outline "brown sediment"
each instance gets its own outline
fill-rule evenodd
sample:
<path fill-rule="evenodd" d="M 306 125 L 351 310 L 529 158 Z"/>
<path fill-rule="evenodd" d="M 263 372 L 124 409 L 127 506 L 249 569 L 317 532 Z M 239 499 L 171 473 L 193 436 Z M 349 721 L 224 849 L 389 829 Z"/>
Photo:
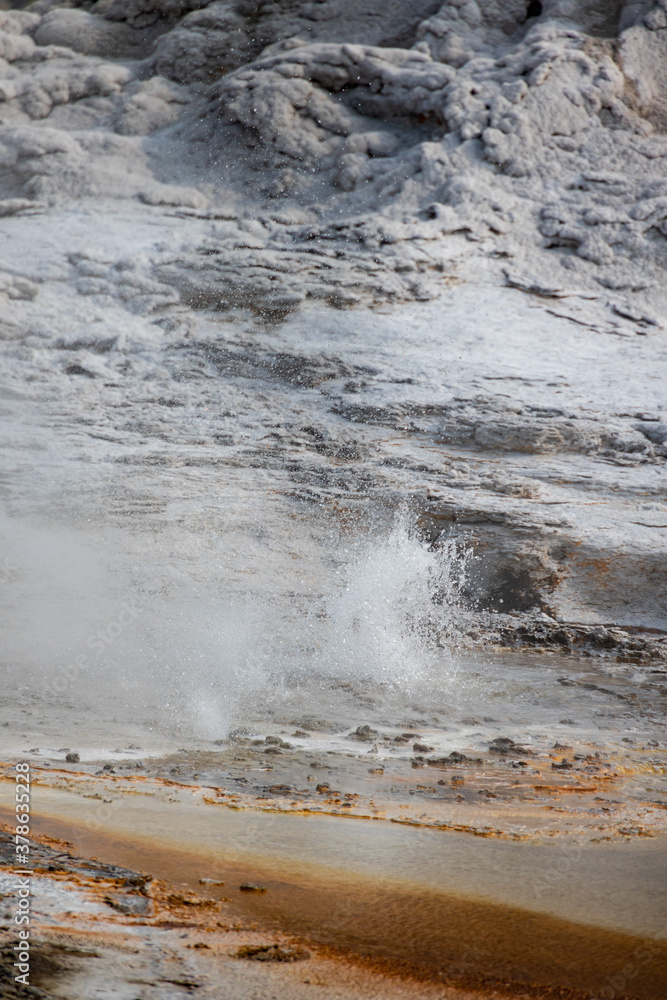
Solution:
<path fill-rule="evenodd" d="M 382 970 L 422 979 L 516 995 L 513 990 L 532 997 L 608 997 L 638 1000 L 662 1000 L 667 979 L 667 941 L 564 920 L 544 913 L 456 894 L 398 885 L 388 880 L 337 873 L 304 865 L 304 872 L 273 868 L 266 858 L 231 862 L 224 857 L 224 843 L 219 854 L 178 849 L 154 838 L 124 837 L 61 818 L 33 813 L 33 833 L 38 837 L 65 839 L 75 853 L 146 872 L 179 888 L 162 893 L 161 904 L 174 914 L 162 913 L 160 926 L 193 926 L 181 911 L 195 898 L 203 872 L 225 882 L 224 890 L 207 885 L 208 902 L 202 899 L 197 915 L 200 924 L 211 901 L 226 903 L 227 920 L 251 921 L 269 931 L 287 933 L 310 945 Z M 237 890 L 250 879 L 267 887 L 266 894 L 242 893 Z M 0 818 L 10 820 L 12 815 L 0 809 Z"/>

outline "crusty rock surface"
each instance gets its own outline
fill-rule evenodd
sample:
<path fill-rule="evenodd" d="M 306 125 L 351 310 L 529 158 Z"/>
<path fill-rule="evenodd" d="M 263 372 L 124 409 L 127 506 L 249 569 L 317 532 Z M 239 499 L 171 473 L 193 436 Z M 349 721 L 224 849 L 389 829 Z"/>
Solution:
<path fill-rule="evenodd" d="M 304 3 L 102 0 L 88 9 L 39 0 L 27 9 L 4 11 L 0 25 L 0 141 L 6 170 L 2 185 L 16 195 L 62 198 L 86 196 L 142 197 L 146 190 L 134 177 L 161 169 L 142 146 L 110 137 L 161 134 L 200 148 L 200 176 L 208 181 L 207 202 L 215 206 L 217 184 L 311 209 L 317 217 L 309 231 L 291 235 L 299 253 L 303 240 L 329 239 L 334 218 L 338 242 L 361 241 L 366 250 L 388 244 L 409 270 L 414 239 L 438 241 L 451 232 L 467 232 L 475 241 L 494 233 L 522 282 L 558 290 L 572 281 L 602 293 L 607 308 L 629 310 L 637 322 L 660 323 L 664 308 L 664 242 L 667 213 L 664 62 L 667 57 L 667 7 L 662 3 L 543 3 L 541 16 L 527 18 L 524 3 L 393 3 Z M 114 186 L 107 156 L 124 158 L 130 183 Z M 44 140 L 29 139 L 20 125 L 43 122 Z M 258 251 L 271 253 L 269 232 L 258 234 Z M 420 289 L 423 294 L 438 294 L 438 273 Z M 395 281 L 373 292 L 383 298 L 396 296 Z M 247 281 L 222 263 L 233 284 Z M 352 285 L 360 261 L 352 260 L 347 284 Z M 193 195 L 184 191 L 183 204 L 192 205 Z"/>

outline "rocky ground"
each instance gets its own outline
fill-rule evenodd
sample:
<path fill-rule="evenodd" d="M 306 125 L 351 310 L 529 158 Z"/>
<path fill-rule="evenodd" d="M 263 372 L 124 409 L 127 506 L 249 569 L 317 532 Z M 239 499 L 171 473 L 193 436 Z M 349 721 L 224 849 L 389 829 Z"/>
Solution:
<path fill-rule="evenodd" d="M 166 753 L 119 747 L 102 759 L 94 749 L 67 748 L 67 753 L 33 746 L 26 755 L 42 783 L 70 789 L 78 784 L 95 798 L 120 802 L 139 779 L 139 787 L 203 788 L 206 801 L 237 808 L 361 817 L 509 839 L 565 838 L 578 843 L 654 836 L 664 832 L 665 810 L 664 778 L 665 745 L 648 727 L 642 737 L 590 737 L 574 719 L 560 719 L 558 740 L 545 733 L 518 740 L 510 735 L 492 735 L 503 729 L 490 717 L 461 719 L 457 735 L 432 714 L 431 719 L 404 719 L 405 726 L 361 724 L 350 730 L 335 721 L 303 716 L 292 720 L 297 729 L 259 723 L 207 744 L 203 741 Z M 641 710 L 641 698 L 651 705 L 657 722 L 663 717 L 653 690 L 638 691 L 621 677 L 608 675 L 605 681 L 580 666 L 557 681 L 573 695 L 573 704 L 585 691 L 618 707 L 626 720 Z M 626 723 L 626 731 L 636 732 L 636 726 Z"/>

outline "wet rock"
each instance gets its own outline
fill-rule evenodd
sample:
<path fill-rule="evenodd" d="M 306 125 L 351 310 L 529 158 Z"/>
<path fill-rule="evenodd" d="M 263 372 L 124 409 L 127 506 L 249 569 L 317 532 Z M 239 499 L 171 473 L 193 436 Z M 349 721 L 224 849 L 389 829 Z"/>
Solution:
<path fill-rule="evenodd" d="M 268 745 L 276 746 L 285 749 L 292 749 L 292 745 L 279 737 L 273 736 L 267 736 L 264 741 Z"/>
<path fill-rule="evenodd" d="M 267 787 L 266 792 L 273 794 L 280 794 L 284 795 L 289 794 L 294 794 L 294 790 L 291 785 L 281 784 L 275 784 Z"/>
<path fill-rule="evenodd" d="M 66 762 L 71 763 L 76 763 L 80 762 L 80 755 L 74 751 L 67 753 L 65 758 Z"/>
<path fill-rule="evenodd" d="M 489 745 L 489 752 L 493 754 L 506 755 L 510 753 L 518 755 L 533 755 L 534 751 L 530 749 L 515 743 L 511 738 L 505 737 L 499 737 L 491 741 Z"/>
<path fill-rule="evenodd" d="M 573 769 L 573 764 L 564 757 L 560 762 L 552 762 L 551 767 L 552 769 L 563 770 L 568 770 Z"/>
<path fill-rule="evenodd" d="M 348 739 L 366 742 L 373 742 L 378 735 L 378 731 L 372 728 L 368 725 L 363 725 L 358 727 L 355 731 L 347 736 Z"/>
<path fill-rule="evenodd" d="M 310 952 L 305 948 L 298 946 L 284 946 L 276 944 L 268 945 L 243 945 L 234 953 L 234 957 L 242 959 L 265 962 L 291 962 L 305 960 L 310 958 Z"/>
<path fill-rule="evenodd" d="M 239 888 L 240 891 L 250 893 L 264 893 L 267 891 L 267 887 L 260 884 L 245 882 L 240 885 Z"/>
<path fill-rule="evenodd" d="M 413 750 L 415 753 L 422 754 L 426 753 L 431 752 L 434 748 L 425 744 L 419 743 L 413 743 Z"/>
<path fill-rule="evenodd" d="M 307 716 L 297 720 L 293 720 L 290 724 L 301 729 L 308 730 L 312 732 L 325 732 L 332 733 L 339 732 L 343 727 L 330 721 L 316 718 L 316 717 Z"/>
<path fill-rule="evenodd" d="M 501 737 L 495 738 L 490 742 L 490 748 L 493 748 L 491 752 L 500 753 L 505 753 L 515 746 L 515 743 L 513 739 L 506 737 Z"/>
<path fill-rule="evenodd" d="M 296 729 L 292 734 L 293 738 L 303 739 L 309 737 L 309 733 L 300 729 Z"/>
<path fill-rule="evenodd" d="M 583 625 L 578 623 L 558 621 L 543 613 L 528 612 L 522 615 L 515 613 L 511 615 L 496 614 L 491 620 L 478 622 L 477 631 L 482 642 L 495 641 L 505 646 L 516 647 L 528 646 L 578 654 L 604 657 L 615 653 L 618 662 L 641 662 L 648 660 L 667 661 L 667 640 L 650 632 L 635 634 L 617 627 L 598 625 Z M 566 678 L 560 683 L 575 683 Z"/>
<path fill-rule="evenodd" d="M 427 763 L 431 766 L 446 767 L 453 764 L 468 763 L 481 763 L 481 759 L 473 759 L 464 754 L 457 751 L 452 751 L 447 757 L 433 758 L 428 759 Z"/>

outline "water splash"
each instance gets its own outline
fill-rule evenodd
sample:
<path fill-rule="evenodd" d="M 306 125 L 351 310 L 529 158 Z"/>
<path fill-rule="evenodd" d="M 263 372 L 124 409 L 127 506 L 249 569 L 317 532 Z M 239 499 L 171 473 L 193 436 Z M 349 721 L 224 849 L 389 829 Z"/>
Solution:
<path fill-rule="evenodd" d="M 385 538 L 367 543 L 359 552 L 349 568 L 344 589 L 327 602 L 329 633 L 320 664 L 338 675 L 384 684 L 409 692 L 434 678 L 434 671 L 442 671 L 442 654 L 435 651 L 434 640 L 439 630 L 452 623 L 464 582 L 468 555 L 465 550 L 452 541 L 437 549 L 424 543 L 403 516 Z"/>
<path fill-rule="evenodd" d="M 383 704 L 389 697 L 407 702 L 418 694 L 450 690 L 456 679 L 456 656 L 445 656 L 435 643 L 436 634 L 455 620 L 458 596 L 465 577 L 466 553 L 451 541 L 438 549 L 424 543 L 402 515 L 387 533 L 336 548 L 338 571 L 320 560 L 309 565 L 311 587 L 297 602 L 273 566 L 249 593 L 236 593 L 216 567 L 215 557 L 199 565 L 197 579 L 182 564 L 170 573 L 163 553 L 142 566 L 135 553 L 114 549 L 113 540 L 93 546 L 84 533 L 50 526 L 21 528 L 5 519 L 1 525 L 6 541 L 11 535 L 13 555 L 4 579 L 6 619 L 4 629 L 5 667 L 39 700 L 141 722 L 166 730 L 187 730 L 209 738 L 219 737 L 249 717 L 288 716 L 294 711 L 345 718 L 351 707 L 335 694 L 349 684 L 370 703 Z"/>

